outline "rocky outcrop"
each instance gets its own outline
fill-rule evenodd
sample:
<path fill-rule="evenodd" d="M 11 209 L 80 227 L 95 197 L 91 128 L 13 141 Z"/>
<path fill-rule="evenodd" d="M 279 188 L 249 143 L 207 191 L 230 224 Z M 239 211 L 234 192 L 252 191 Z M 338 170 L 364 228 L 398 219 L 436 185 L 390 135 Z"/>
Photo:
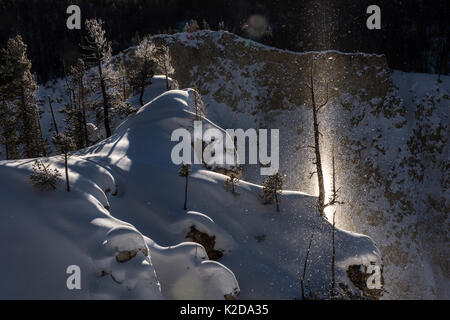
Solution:
<path fill-rule="evenodd" d="M 328 87 L 329 103 L 319 115 L 320 128 L 322 135 L 322 153 L 326 187 L 331 185 L 331 149 L 335 152 L 338 184 L 344 204 L 336 208 L 337 225 L 346 229 L 366 234 L 375 240 L 383 256 L 386 296 L 392 298 L 446 297 L 438 287 L 448 287 L 448 248 L 448 178 L 442 177 L 436 191 L 429 197 L 423 194 L 425 167 L 438 173 L 449 167 L 446 161 L 448 132 L 448 112 L 442 106 L 448 103 L 448 94 L 442 90 L 437 94 L 441 107 L 409 110 L 400 97 L 394 85 L 384 56 L 359 53 L 321 52 L 296 53 L 267 47 L 226 32 L 201 31 L 196 33 L 154 37 L 169 46 L 176 72 L 174 76 L 182 87 L 197 87 L 203 96 L 209 118 L 224 128 L 280 128 L 280 169 L 286 176 L 285 187 L 316 194 L 316 181 L 309 176 L 313 170 L 312 155 L 307 147 L 312 141 L 312 113 L 310 107 L 311 96 L 307 86 L 312 65 L 316 91 L 316 100 L 324 101 Z M 260 183 L 263 179 L 256 168 L 245 166 L 243 179 Z M 440 150 L 430 148 L 425 132 L 441 146 Z M 427 127 L 421 117 L 437 119 Z M 429 211 L 431 220 L 440 223 L 427 223 Z M 434 110 L 444 110 L 432 116 Z"/>

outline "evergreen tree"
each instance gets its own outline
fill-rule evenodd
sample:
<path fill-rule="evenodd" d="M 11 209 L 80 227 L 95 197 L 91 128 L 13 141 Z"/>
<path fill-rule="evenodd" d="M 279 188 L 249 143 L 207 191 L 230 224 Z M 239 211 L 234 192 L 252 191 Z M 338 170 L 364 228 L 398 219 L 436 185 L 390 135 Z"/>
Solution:
<path fill-rule="evenodd" d="M 205 20 L 207 19 L 203 19 L 202 22 L 202 29 L 206 30 L 210 30 L 210 27 L 207 21 Z"/>
<path fill-rule="evenodd" d="M 20 158 L 17 143 L 15 114 L 14 110 L 3 97 L 0 100 L 0 142 L 4 147 L 5 152 L 6 160 L 16 159 Z"/>
<path fill-rule="evenodd" d="M 122 98 L 123 98 L 123 102 L 130 97 L 132 93 L 129 79 L 130 75 L 130 71 L 125 58 L 123 52 L 120 56 L 120 60 L 118 64 L 116 66 L 116 71 Z"/>
<path fill-rule="evenodd" d="M 85 61 L 88 66 L 93 66 L 97 67 L 98 75 L 98 80 L 101 93 L 103 100 L 103 120 L 107 138 L 111 136 L 110 117 L 111 106 L 110 97 L 108 93 L 108 83 L 111 79 L 112 68 L 109 64 L 111 57 L 111 43 L 106 39 L 105 32 L 102 26 L 104 22 L 100 19 L 88 19 L 85 24 L 88 34 L 85 38 L 85 44 L 80 46 L 87 52 L 84 57 Z"/>
<path fill-rule="evenodd" d="M 33 168 L 33 172 L 30 176 L 30 180 L 32 184 L 41 190 L 55 190 L 58 182 L 61 175 L 58 169 L 50 169 L 50 165 L 45 165 L 41 160 L 37 159 L 34 163 Z"/>
<path fill-rule="evenodd" d="M 77 150 L 88 146 L 89 142 L 87 126 L 87 111 L 91 108 L 92 104 L 89 98 L 91 91 L 86 82 L 86 65 L 82 59 L 78 59 L 76 64 L 72 66 L 68 75 L 67 88 L 73 98 L 73 102 L 72 105 L 67 105 L 64 111 L 66 115 L 65 121 L 67 124 L 67 128 L 65 132 L 74 140 Z"/>
<path fill-rule="evenodd" d="M 68 135 L 60 133 L 59 133 L 54 136 L 52 140 L 55 146 L 58 153 L 60 153 L 64 154 L 65 167 L 66 185 L 66 191 L 70 193 L 70 186 L 68 170 L 68 161 L 69 151 L 72 151 L 75 147 L 75 145 L 72 138 Z"/>
<path fill-rule="evenodd" d="M 200 29 L 198 23 L 195 19 L 191 19 L 190 21 L 186 23 L 183 29 L 183 32 L 190 33 L 192 33 L 198 31 Z"/>
<path fill-rule="evenodd" d="M 154 76 L 156 67 L 156 57 L 157 49 L 154 43 L 149 37 L 145 37 L 139 44 L 136 49 L 135 54 L 135 59 L 133 77 L 132 76 L 133 87 L 137 89 L 139 93 L 139 101 L 142 107 L 144 104 L 143 97 L 146 87 L 152 84 L 151 78 Z"/>
<path fill-rule="evenodd" d="M 283 179 L 281 175 L 278 173 L 273 174 L 275 175 L 270 176 L 264 181 L 263 186 L 263 193 L 262 197 L 264 200 L 264 204 L 271 204 L 275 199 L 277 211 L 278 212 L 280 211 L 279 206 L 279 202 L 278 193 L 282 190 L 283 184 Z"/>
<path fill-rule="evenodd" d="M 164 74 L 166 78 L 166 90 L 171 90 L 168 78 L 170 74 L 171 76 L 174 72 L 174 69 L 172 65 L 170 53 L 168 47 L 164 45 L 159 45 L 156 51 L 156 60 L 159 67 L 164 73 Z"/>
<path fill-rule="evenodd" d="M 231 173 L 225 183 L 226 189 L 229 190 L 231 189 L 232 194 L 234 195 L 238 195 L 237 190 L 236 192 L 236 187 L 239 183 L 239 180 L 234 172 L 231 172 Z"/>
<path fill-rule="evenodd" d="M 31 72 L 31 62 L 27 57 L 27 46 L 23 41 L 20 35 L 8 40 L 7 47 L 2 50 L 2 55 L 3 63 L 0 67 L 0 73 L 5 84 L 1 87 L 2 106 L 5 110 L 9 110 L 7 118 L 11 120 L 11 115 L 14 114 L 17 122 L 15 128 L 10 125 L 9 129 L 15 129 L 18 133 L 17 143 L 20 147 L 23 157 L 30 158 L 42 156 L 45 152 L 43 139 L 40 131 L 39 114 L 36 98 L 37 84 L 35 78 Z M 7 141 L 13 143 L 12 139 Z"/>
<path fill-rule="evenodd" d="M 195 120 L 201 120 L 201 118 L 205 116 L 205 107 L 201 96 L 197 89 L 194 89 L 194 97 L 193 95 L 194 101 L 194 106 L 195 116 Z"/>

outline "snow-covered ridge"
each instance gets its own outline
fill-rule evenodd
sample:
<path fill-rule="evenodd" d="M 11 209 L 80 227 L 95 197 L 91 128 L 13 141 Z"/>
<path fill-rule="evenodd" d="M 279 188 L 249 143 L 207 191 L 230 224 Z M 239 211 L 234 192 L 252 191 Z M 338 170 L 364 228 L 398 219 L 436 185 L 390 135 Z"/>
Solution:
<path fill-rule="evenodd" d="M 308 106 L 308 93 L 303 83 L 308 76 L 311 57 L 317 57 L 315 68 L 318 80 L 328 81 L 331 95 L 330 103 L 321 116 L 322 130 L 324 137 L 324 166 L 326 182 L 329 186 L 331 145 L 335 146 L 338 169 L 338 181 L 345 204 L 337 208 L 337 222 L 340 227 L 369 235 L 375 241 L 383 256 L 385 288 L 384 298 L 449 298 L 448 247 L 449 238 L 448 217 L 449 200 L 448 177 L 444 169 L 448 167 L 449 77 L 441 76 L 443 83 L 437 83 L 435 75 L 391 72 L 382 56 L 333 52 L 309 53 L 295 53 L 267 47 L 224 32 L 201 31 L 192 35 L 183 34 L 155 36 L 169 43 L 176 71 L 175 77 L 182 87 L 197 86 L 207 107 L 208 118 L 224 128 L 281 128 L 281 171 L 286 174 L 288 188 L 316 194 L 314 181 L 309 179 L 312 164 L 309 155 L 302 147 L 309 144 L 311 116 Z M 130 148 L 115 148 L 111 153 L 122 167 L 133 167 L 128 152 L 134 152 L 136 145 L 132 143 Z M 158 97 L 164 84 L 156 81 L 147 92 L 146 102 Z M 40 87 L 40 94 L 64 97 L 61 80 L 55 89 Z M 182 241 L 190 228 L 185 227 L 184 234 L 167 240 L 153 239 L 163 246 L 169 246 Z M 255 183 L 262 183 L 254 168 L 248 167 L 244 171 L 244 178 Z M 212 205 L 207 208 L 189 208 L 215 220 L 216 226 L 221 225 L 209 210 Z M 144 235 L 153 237 L 152 232 L 146 232 L 125 214 L 122 220 L 133 223 Z M 217 235 L 217 243 L 227 243 L 223 247 L 233 247 L 228 237 Z M 209 173 L 204 179 L 218 186 L 223 184 L 208 175 L 216 174 Z M 241 275 L 229 264 L 223 263 L 235 273 L 242 289 Z M 50 119 L 44 115 L 43 128 L 51 128 Z M 172 203 L 173 197 L 166 197 L 156 203 Z M 103 159 L 104 154 L 95 155 L 94 149 L 90 149 L 93 158 Z M 155 162 L 167 165 L 166 159 L 153 158 Z M 163 205 L 159 205 L 161 213 L 171 211 Z M 303 259 L 305 253 L 298 250 L 299 260 Z M 243 293 L 241 297 L 260 297 Z M 117 182 L 121 177 L 110 172 Z M 290 288 L 294 296 L 298 288 Z M 220 234 L 214 229 L 210 234 Z M 255 235 L 260 240 L 263 233 Z M 178 230 L 181 222 L 173 227 Z M 255 197 L 259 191 L 253 188 Z M 97 198 L 103 198 L 97 190 Z M 112 211 L 116 210 L 111 202 Z"/>
<path fill-rule="evenodd" d="M 337 208 L 337 223 L 342 228 L 370 235 L 382 252 L 386 287 L 385 298 L 448 298 L 450 285 L 448 264 L 449 222 L 448 218 L 449 198 L 448 158 L 449 116 L 449 76 L 441 76 L 442 83 L 437 83 L 437 75 L 415 74 L 391 71 L 384 56 L 355 53 L 325 52 L 296 53 L 268 47 L 226 32 L 201 31 L 196 33 L 156 36 L 170 46 L 176 72 L 174 76 L 182 87 L 196 86 L 202 94 L 210 120 L 226 128 L 255 128 L 280 129 L 280 160 L 281 172 L 287 175 L 285 184 L 290 188 L 316 195 L 315 183 L 308 177 L 312 169 L 311 155 L 304 147 L 312 142 L 310 95 L 307 85 L 312 59 L 318 99 L 324 99 L 325 82 L 329 85 L 330 102 L 320 117 L 323 140 L 323 156 L 326 184 L 330 187 L 331 151 L 334 146 L 338 169 L 337 178 L 345 204 Z M 244 178 L 258 183 L 262 181 L 256 168 L 249 166 L 244 169 Z"/>
<path fill-rule="evenodd" d="M 0 270 L 5 280 L 0 285 L 0 298 L 155 299 L 220 299 L 233 295 L 243 299 L 256 298 L 294 299 L 300 297 L 299 281 L 309 238 L 314 234 L 307 275 L 312 290 L 326 293 L 330 282 L 331 244 L 331 225 L 315 211 L 316 198 L 297 192 L 282 192 L 281 213 L 276 213 L 272 206 L 263 205 L 259 197 L 261 186 L 241 181 L 238 187 L 239 197 L 225 191 L 226 176 L 194 166 L 189 185 L 188 212 L 183 211 L 184 179 L 178 176 L 179 168 L 170 162 L 170 151 L 174 144 L 169 137 L 175 128 L 192 126 L 191 105 L 188 90 L 174 90 L 159 95 L 122 124 L 110 138 L 71 155 L 69 165 L 72 192 L 67 193 L 61 184 L 57 190 L 44 192 L 33 187 L 29 182 L 33 160 L 0 161 L 0 195 L 3 209 L 0 218 L 1 249 L 5 257 L 0 264 Z M 337 261 L 336 280 L 358 293 L 346 274 L 348 264 L 380 263 L 379 252 L 368 237 L 338 230 L 336 234 Z M 224 254 L 217 262 L 209 260 L 204 248 L 198 244 L 186 241 L 186 236 L 193 226 L 199 231 L 215 237 L 215 248 Z M 66 268 L 70 265 L 80 265 L 82 278 L 81 290 L 68 290 L 66 286 Z M 57 156 L 42 160 L 54 167 L 63 169 L 63 157 Z"/>

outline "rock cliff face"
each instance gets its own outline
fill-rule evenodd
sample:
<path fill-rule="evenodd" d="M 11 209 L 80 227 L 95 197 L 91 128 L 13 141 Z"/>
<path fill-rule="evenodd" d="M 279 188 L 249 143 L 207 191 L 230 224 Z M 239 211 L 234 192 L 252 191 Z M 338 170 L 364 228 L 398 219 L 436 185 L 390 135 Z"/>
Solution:
<path fill-rule="evenodd" d="M 408 102 L 394 84 L 384 56 L 364 54 L 349 54 L 331 51 L 325 52 L 295 53 L 267 47 L 225 32 L 202 31 L 197 33 L 155 37 L 169 46 L 176 72 L 174 76 L 182 87 L 197 87 L 203 96 L 209 117 L 225 128 L 280 128 L 280 167 L 288 188 L 317 194 L 316 178 L 309 179 L 313 168 L 311 151 L 307 146 L 312 144 L 312 111 L 310 107 L 311 97 L 307 86 L 312 65 L 317 101 L 325 100 L 328 85 L 329 102 L 319 116 L 326 187 L 329 191 L 331 180 L 331 153 L 334 148 L 337 168 L 337 181 L 343 205 L 330 209 L 337 211 L 337 224 L 342 228 L 366 234 L 375 240 L 382 253 L 384 268 L 385 298 L 449 298 L 449 233 L 449 187 L 448 114 L 450 81 L 445 76 L 443 83 L 430 85 L 428 91 L 417 94 L 412 90 Z M 246 166 L 243 177 L 249 181 L 261 182 L 263 178 L 253 166 Z"/>

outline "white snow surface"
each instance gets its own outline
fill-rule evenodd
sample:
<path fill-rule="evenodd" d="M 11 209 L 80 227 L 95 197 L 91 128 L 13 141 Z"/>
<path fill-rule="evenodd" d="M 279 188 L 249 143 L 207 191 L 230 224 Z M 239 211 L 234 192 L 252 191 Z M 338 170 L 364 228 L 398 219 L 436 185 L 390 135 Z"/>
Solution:
<path fill-rule="evenodd" d="M 172 131 L 181 127 L 192 129 L 191 89 L 166 91 L 153 85 L 146 94 L 147 104 L 117 127 L 112 136 L 86 149 L 75 152 L 69 157 L 70 193 L 66 192 L 64 177 L 55 191 L 40 191 L 30 184 L 29 179 L 34 159 L 0 162 L 0 200 L 2 204 L 0 218 L 0 247 L 3 257 L 0 261 L 0 299 L 223 299 L 226 294 L 238 295 L 238 299 L 292 299 L 300 297 L 300 279 L 310 236 L 315 234 L 308 262 L 307 277 L 314 292 L 325 293 L 331 280 L 331 224 L 316 212 L 316 198 L 300 192 L 283 191 L 281 197 L 281 212 L 277 214 L 274 205 L 264 205 L 259 197 L 262 187 L 245 181 L 239 181 L 238 197 L 225 190 L 226 176 L 194 165 L 189 179 L 188 202 L 189 211 L 183 211 L 185 179 L 178 176 L 179 167 L 171 163 L 171 149 L 177 143 L 170 141 Z M 369 237 L 337 229 L 336 235 L 337 262 L 336 279 L 354 289 L 346 275 L 346 268 L 351 264 L 381 263 L 377 248 Z M 186 236 L 191 226 L 216 238 L 216 248 L 224 253 L 218 261 L 209 260 L 202 245 L 187 241 Z M 81 290 L 68 290 L 66 268 L 75 264 L 81 268 Z M 62 155 L 41 159 L 64 173 L 64 161 Z M 137 251 L 137 255 L 128 261 L 120 263 L 115 258 L 118 251 Z"/>

